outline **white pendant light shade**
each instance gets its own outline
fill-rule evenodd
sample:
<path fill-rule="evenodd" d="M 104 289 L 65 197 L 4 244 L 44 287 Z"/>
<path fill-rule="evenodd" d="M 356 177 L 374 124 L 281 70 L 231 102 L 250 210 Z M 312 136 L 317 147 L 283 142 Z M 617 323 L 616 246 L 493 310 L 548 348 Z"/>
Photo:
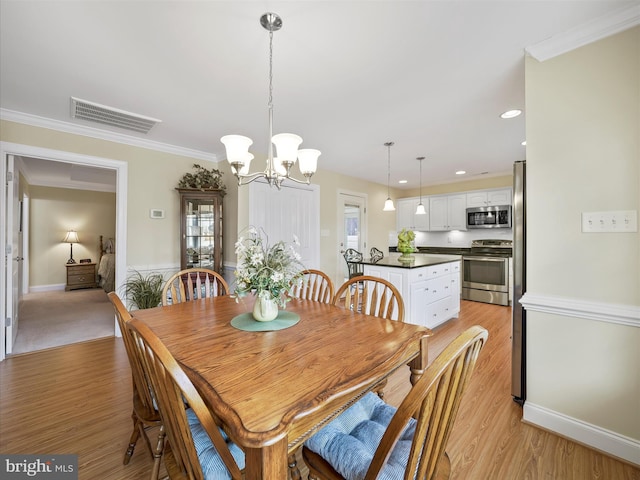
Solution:
<path fill-rule="evenodd" d="M 392 199 L 391 198 L 387 198 L 384 205 L 383 211 L 395 211 L 395 207 Z"/>
<path fill-rule="evenodd" d="M 417 207 L 415 214 L 418 215 L 425 215 L 426 213 L 426 211 L 424 206 L 421 201 Z"/>
<path fill-rule="evenodd" d="M 298 154 L 299 166 L 300 170 L 303 175 L 311 175 L 315 173 L 317 169 L 317 162 L 318 158 L 321 154 L 320 150 L 312 149 L 302 149 L 298 150 Z"/>
<path fill-rule="evenodd" d="M 231 164 L 240 164 L 243 166 L 250 154 L 252 159 L 254 157 L 247 151 L 252 144 L 254 142 L 248 137 L 240 135 L 225 135 L 220 140 L 225 146 L 228 162 Z"/>
<path fill-rule="evenodd" d="M 295 163 L 298 157 L 298 147 L 302 142 L 302 138 L 298 135 L 287 133 L 283 133 L 272 136 L 272 142 L 276 148 L 277 157 L 278 157 L 281 163 L 291 162 L 291 164 Z"/>

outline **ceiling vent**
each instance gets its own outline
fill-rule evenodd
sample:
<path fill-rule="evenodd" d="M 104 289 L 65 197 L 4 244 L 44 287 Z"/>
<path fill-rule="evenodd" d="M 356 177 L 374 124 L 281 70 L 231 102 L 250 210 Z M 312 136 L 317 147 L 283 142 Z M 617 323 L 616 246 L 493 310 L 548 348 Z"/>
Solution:
<path fill-rule="evenodd" d="M 160 120 L 140 115 L 73 97 L 71 97 L 71 115 L 72 117 L 117 127 L 146 134 L 155 124 L 162 122 Z"/>

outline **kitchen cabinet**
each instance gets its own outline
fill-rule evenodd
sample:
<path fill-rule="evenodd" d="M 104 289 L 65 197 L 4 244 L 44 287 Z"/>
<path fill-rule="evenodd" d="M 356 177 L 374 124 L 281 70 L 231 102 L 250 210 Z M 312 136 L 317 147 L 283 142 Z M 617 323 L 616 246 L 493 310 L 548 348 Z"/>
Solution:
<path fill-rule="evenodd" d="M 512 205 L 512 190 L 508 188 L 507 189 L 487 190 L 472 192 L 467 192 L 466 197 L 467 207 L 479 207 L 493 205 Z"/>
<path fill-rule="evenodd" d="M 180 269 L 200 267 L 210 269 L 222 274 L 223 270 L 222 236 L 223 228 L 223 200 L 224 192 L 220 190 L 177 189 L 180 196 Z"/>
<path fill-rule="evenodd" d="M 423 326 L 433 328 L 458 315 L 460 310 L 460 261 L 456 256 L 416 254 L 414 263 L 410 266 L 403 266 L 396 258 L 390 257 L 376 263 L 364 264 L 364 274 L 379 277 L 389 281 L 400 291 L 405 304 L 405 322 Z"/>
<path fill-rule="evenodd" d="M 425 207 L 427 213 L 423 215 L 417 215 L 415 214 L 417 206 L 420 202 L 420 197 L 413 198 L 399 199 L 397 202 L 397 230 L 400 231 L 404 228 L 416 231 L 429 231 L 429 199 L 423 197 L 422 202 Z"/>
<path fill-rule="evenodd" d="M 466 194 L 456 194 L 452 195 L 431 196 L 429 199 L 429 210 L 430 224 L 429 231 L 466 230 L 466 216 L 467 198 Z"/>

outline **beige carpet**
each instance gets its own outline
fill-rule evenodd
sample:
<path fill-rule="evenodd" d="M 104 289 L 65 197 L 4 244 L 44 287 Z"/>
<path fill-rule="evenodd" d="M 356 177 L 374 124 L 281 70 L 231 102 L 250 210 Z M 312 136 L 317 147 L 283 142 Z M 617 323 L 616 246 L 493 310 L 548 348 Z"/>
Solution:
<path fill-rule="evenodd" d="M 12 354 L 24 353 L 114 335 L 114 310 L 103 289 L 83 289 L 71 291 L 58 291 L 31 293 L 24 296 L 19 307 L 19 323 L 18 332 Z"/>

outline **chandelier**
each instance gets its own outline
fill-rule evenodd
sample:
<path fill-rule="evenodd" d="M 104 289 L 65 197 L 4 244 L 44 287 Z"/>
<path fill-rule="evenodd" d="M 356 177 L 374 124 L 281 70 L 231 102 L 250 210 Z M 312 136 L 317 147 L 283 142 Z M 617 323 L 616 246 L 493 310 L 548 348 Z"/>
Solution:
<path fill-rule="evenodd" d="M 269 97 L 268 102 L 269 141 L 268 154 L 265 170 L 261 172 L 249 173 L 250 162 L 255 156 L 247 151 L 253 142 L 250 138 L 240 135 L 227 135 L 222 137 L 221 141 L 225 146 L 227 158 L 233 173 L 236 177 L 239 185 L 245 185 L 259 178 L 265 179 L 271 186 L 275 185 L 279 190 L 283 181 L 287 179 L 302 184 L 309 184 L 311 176 L 317 171 L 317 160 L 321 152 L 314 149 L 297 149 L 302 142 L 302 138 L 297 135 L 289 133 L 273 134 L 273 32 L 279 30 L 282 26 L 282 18 L 274 13 L 264 13 L 260 19 L 260 23 L 269 33 Z M 300 180 L 291 176 L 291 168 L 298 161 L 300 172 L 307 180 Z M 276 149 L 277 157 L 274 157 L 273 145 Z"/>

